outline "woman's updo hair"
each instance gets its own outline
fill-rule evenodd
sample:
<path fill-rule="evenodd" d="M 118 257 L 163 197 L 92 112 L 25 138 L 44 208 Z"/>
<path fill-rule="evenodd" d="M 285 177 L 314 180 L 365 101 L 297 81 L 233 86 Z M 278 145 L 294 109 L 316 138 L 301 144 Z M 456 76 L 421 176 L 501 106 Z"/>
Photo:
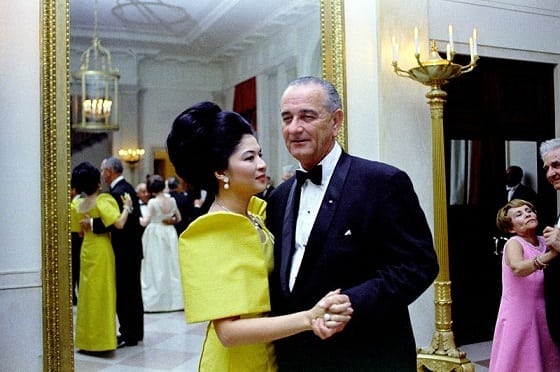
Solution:
<path fill-rule="evenodd" d="M 154 194 L 163 191 L 165 188 L 165 183 L 164 178 L 159 175 L 155 174 L 150 177 L 150 178 L 147 185 L 147 189 L 149 193 Z"/>
<path fill-rule="evenodd" d="M 88 162 L 82 162 L 75 167 L 72 172 L 71 179 L 71 183 L 76 189 L 77 193 L 84 193 L 88 195 L 92 195 L 99 190 L 100 178 L 100 171 L 94 166 Z"/>
<path fill-rule="evenodd" d="M 240 142 L 243 135 L 247 134 L 255 135 L 251 125 L 239 114 L 229 111 L 222 111 L 219 106 L 211 102 L 200 102 L 190 107 L 180 114 L 175 119 L 167 139 L 167 146 L 169 157 L 174 166 L 177 173 L 182 179 L 196 188 L 203 189 L 213 194 L 218 191 L 218 182 L 213 172 L 226 170 L 228 166 L 228 160 Z"/>

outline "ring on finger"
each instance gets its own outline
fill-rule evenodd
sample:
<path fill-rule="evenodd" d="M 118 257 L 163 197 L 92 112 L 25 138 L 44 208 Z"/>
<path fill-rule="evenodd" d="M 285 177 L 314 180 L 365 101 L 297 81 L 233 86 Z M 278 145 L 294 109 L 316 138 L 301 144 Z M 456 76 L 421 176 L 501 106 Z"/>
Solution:
<path fill-rule="evenodd" d="M 325 322 L 330 321 L 331 319 L 331 314 L 327 313 L 325 313 L 323 317 Z"/>

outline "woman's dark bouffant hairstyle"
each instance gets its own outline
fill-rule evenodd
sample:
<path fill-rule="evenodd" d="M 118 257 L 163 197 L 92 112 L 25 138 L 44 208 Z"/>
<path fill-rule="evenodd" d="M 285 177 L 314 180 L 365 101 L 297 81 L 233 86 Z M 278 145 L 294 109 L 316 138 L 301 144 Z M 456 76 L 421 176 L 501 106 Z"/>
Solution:
<path fill-rule="evenodd" d="M 496 225 L 499 230 L 507 234 L 511 234 L 510 230 L 513 226 L 511 218 L 508 216 L 508 212 L 510 209 L 524 206 L 528 206 L 533 212 L 537 213 L 536 209 L 533 204 L 527 201 L 520 199 L 513 199 L 509 202 L 498 211 L 496 219 Z"/>
<path fill-rule="evenodd" d="M 159 175 L 155 174 L 150 177 L 150 178 L 147 185 L 147 189 L 149 193 L 154 194 L 163 191 L 165 188 L 165 182 L 163 178 Z"/>
<path fill-rule="evenodd" d="M 227 170 L 228 160 L 240 142 L 243 135 L 247 134 L 255 135 L 251 125 L 239 114 L 229 111 L 222 111 L 219 106 L 211 102 L 200 102 L 190 107 L 180 114 L 175 119 L 167 139 L 167 145 L 168 153 L 177 173 L 183 180 L 197 188 L 206 190 L 214 195 L 218 189 L 218 182 L 213 172 Z"/>
<path fill-rule="evenodd" d="M 82 162 L 75 167 L 72 172 L 71 179 L 71 183 L 76 189 L 77 193 L 84 193 L 88 195 L 92 195 L 99 190 L 100 178 L 100 171 L 89 162 Z"/>

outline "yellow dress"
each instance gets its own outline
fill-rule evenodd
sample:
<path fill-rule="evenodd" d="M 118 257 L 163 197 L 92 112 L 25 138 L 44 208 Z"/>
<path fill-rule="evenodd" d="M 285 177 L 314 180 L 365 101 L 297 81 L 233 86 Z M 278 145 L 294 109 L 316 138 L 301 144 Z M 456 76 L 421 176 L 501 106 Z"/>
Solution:
<path fill-rule="evenodd" d="M 103 351 L 116 349 L 116 301 L 115 266 L 114 255 L 109 233 L 97 234 L 89 231 L 84 234 L 80 258 L 80 276 L 79 281 L 80 285 L 76 320 L 75 347 L 88 351 Z M 105 226 L 110 226 L 119 218 L 120 214 L 118 204 L 110 194 L 103 193 L 98 195 L 94 205 L 85 211 L 83 202 L 75 209 L 71 209 L 71 216 L 73 229 L 86 214 L 92 218 L 100 217 Z"/>
<path fill-rule="evenodd" d="M 78 216 L 78 214 L 77 209 L 79 204 L 85 199 L 82 197 L 74 197 L 72 200 L 70 206 L 72 219 L 71 217 L 71 232 L 76 233 L 80 233 L 82 229 L 80 224 L 80 220 L 79 219 L 73 217 Z"/>
<path fill-rule="evenodd" d="M 246 318 L 265 316 L 270 310 L 268 276 L 273 268 L 273 237 L 264 226 L 266 203 L 259 198 L 252 198 L 248 210 L 261 227 L 257 230 L 250 219 L 242 215 L 226 212 L 212 212 L 198 218 L 182 233 L 179 243 L 179 254 L 185 305 L 185 315 L 188 323 L 209 321 L 199 365 L 199 371 L 264 372 L 277 370 L 273 345 L 269 343 L 251 344 L 227 348 L 220 343 L 211 320 L 235 316 Z M 265 234 L 265 243 L 261 242 L 260 232 Z"/>

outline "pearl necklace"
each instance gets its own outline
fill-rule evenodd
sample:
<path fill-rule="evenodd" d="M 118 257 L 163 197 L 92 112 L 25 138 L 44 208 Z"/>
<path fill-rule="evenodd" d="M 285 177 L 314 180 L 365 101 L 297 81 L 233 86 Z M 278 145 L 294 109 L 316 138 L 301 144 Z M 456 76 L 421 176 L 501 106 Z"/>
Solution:
<path fill-rule="evenodd" d="M 256 217 L 250 213 L 244 215 L 250 219 L 255 228 L 259 229 L 263 229 L 262 228 Z M 230 209 L 222 204 L 216 199 L 214 201 L 219 207 L 228 212 L 231 213 L 240 214 L 235 212 L 234 212 Z"/>
<path fill-rule="evenodd" d="M 220 203 L 216 198 L 214 201 L 219 207 L 228 212 L 233 213 L 234 213 L 234 212 L 225 206 Z"/>

